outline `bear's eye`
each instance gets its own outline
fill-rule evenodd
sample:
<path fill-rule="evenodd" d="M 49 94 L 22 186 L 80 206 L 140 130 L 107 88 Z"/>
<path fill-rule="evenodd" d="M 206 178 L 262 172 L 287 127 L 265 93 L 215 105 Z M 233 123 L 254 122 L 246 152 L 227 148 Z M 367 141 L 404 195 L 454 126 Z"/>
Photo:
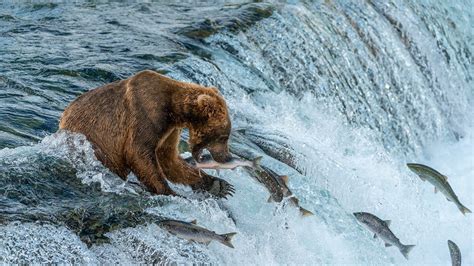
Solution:
<path fill-rule="evenodd" d="M 217 139 L 220 141 L 228 141 L 226 140 L 230 137 L 227 135 L 222 135 Z"/>

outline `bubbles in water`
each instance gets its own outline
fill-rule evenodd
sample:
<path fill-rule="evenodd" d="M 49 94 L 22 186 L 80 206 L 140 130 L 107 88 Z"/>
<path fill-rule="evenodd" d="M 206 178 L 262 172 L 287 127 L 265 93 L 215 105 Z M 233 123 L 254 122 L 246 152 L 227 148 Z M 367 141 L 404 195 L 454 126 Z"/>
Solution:
<path fill-rule="evenodd" d="M 227 201 L 198 197 L 188 188 L 178 187 L 189 199 L 149 195 L 142 189 L 122 180 L 101 165 L 84 136 L 62 132 L 47 137 L 37 145 L 0 150 L 1 183 L 0 206 L 12 216 L 20 209 L 25 220 L 30 211 L 48 217 L 64 209 L 75 214 L 94 210 L 99 218 L 108 217 L 117 226 L 123 217 L 126 225 L 107 231 L 107 243 L 93 243 L 88 248 L 73 230 L 60 225 L 13 222 L 4 223 L 0 229 L 0 263 L 99 263 L 146 264 L 167 262 L 229 264 L 361 264 L 441 264 L 449 261 L 446 239 L 452 239 L 459 245 L 465 262 L 473 264 L 473 215 L 463 217 L 456 208 L 406 169 L 406 161 L 425 162 L 449 176 L 449 181 L 462 201 L 472 209 L 473 143 L 472 128 L 462 129 L 462 121 L 473 119 L 464 113 L 472 108 L 470 50 L 461 33 L 472 24 L 464 21 L 464 15 L 457 16 L 458 5 L 443 3 L 405 3 L 397 0 L 382 4 L 374 3 L 325 1 L 325 3 L 301 3 L 278 6 L 272 16 L 241 32 L 220 31 L 199 42 L 170 39 L 144 47 L 120 47 L 140 51 L 136 58 L 161 61 L 154 68 L 165 67 L 169 75 L 176 78 L 219 87 L 228 101 L 235 127 L 247 128 L 249 153 L 258 155 L 263 150 L 288 155 L 286 163 L 265 155 L 263 163 L 278 173 L 290 175 L 289 186 L 302 205 L 317 215 L 302 219 L 297 209 L 281 203 L 267 203 L 268 191 L 242 170 L 222 172 L 220 176 L 236 186 L 236 195 Z M 232 250 L 216 242 L 206 246 L 180 239 L 165 232 L 150 221 L 138 224 L 134 215 L 142 213 L 187 221 L 197 219 L 200 225 L 220 233 L 237 232 Z M 404 244 L 416 244 L 408 262 L 395 249 L 386 247 L 356 222 L 352 215 L 353 211 L 367 211 L 392 221 L 391 228 Z M 92 80 L 87 84 L 79 77 L 71 83 L 85 87 L 122 76 L 116 73 L 134 72 L 135 61 L 121 64 L 123 54 L 104 46 L 110 52 L 103 55 L 119 54 L 120 64 L 80 69 L 76 71 L 54 70 L 43 74 L 68 76 L 68 80 L 81 75 Z M 167 57 L 150 54 L 158 48 L 176 46 L 183 55 Z M 144 31 L 156 33 L 155 27 L 137 26 Z M 124 22 L 111 21 L 108 25 L 123 27 Z M 58 94 L 60 104 L 71 97 Z M 183 46 L 193 44 L 189 51 L 182 52 Z M 425 149 L 434 140 L 442 143 Z M 37 103 L 43 96 L 26 100 Z M 453 144 L 454 136 L 461 140 Z"/>
<path fill-rule="evenodd" d="M 89 264 L 95 262 L 94 256 L 80 240 L 75 234 L 63 227 L 57 227 L 52 225 L 14 222 L 4 226 L 0 226 L 0 263 L 5 264 Z"/>

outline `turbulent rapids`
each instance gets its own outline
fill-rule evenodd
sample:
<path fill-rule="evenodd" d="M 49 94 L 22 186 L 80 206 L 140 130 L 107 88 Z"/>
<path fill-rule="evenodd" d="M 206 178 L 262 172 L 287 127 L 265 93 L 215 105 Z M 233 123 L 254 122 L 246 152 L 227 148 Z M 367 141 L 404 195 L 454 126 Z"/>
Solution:
<path fill-rule="evenodd" d="M 0 10 L 0 264 L 23 263 L 200 263 L 245 265 L 292 264 L 420 265 L 447 264 L 451 262 L 449 240 L 455 243 L 465 265 L 474 264 L 473 214 L 463 216 L 456 207 L 406 167 L 407 162 L 428 165 L 449 177 L 449 184 L 465 205 L 473 209 L 474 145 L 473 89 L 474 15 L 470 1 L 368 1 L 298 1 L 262 3 L 246 2 L 200 2 L 192 7 L 177 3 L 110 4 L 4 3 Z M 260 165 L 270 176 L 243 168 L 232 170 L 205 170 L 234 185 L 235 194 L 227 200 L 204 197 L 183 186 L 172 187 L 185 197 L 151 196 L 131 173 L 125 182 L 101 165 L 84 136 L 56 131 L 60 115 L 69 102 L 88 90 L 129 76 L 143 69 L 152 69 L 178 80 L 218 87 L 227 101 L 233 125 L 230 147 L 232 154 L 248 160 L 261 157 Z M 158 225 L 164 220 L 198 221 L 198 225 L 219 233 L 237 232 L 232 239 L 233 250 L 215 241 L 207 245 L 180 239 Z M 358 222 L 352 213 L 370 213 L 392 222 L 390 228 L 403 243 L 415 245 L 407 261 L 395 247 L 386 247 Z M 275 182 L 273 190 L 264 185 L 264 178 Z M 187 145 L 184 141 L 180 147 L 184 154 Z M 315 215 L 302 217 L 304 210 Z"/>

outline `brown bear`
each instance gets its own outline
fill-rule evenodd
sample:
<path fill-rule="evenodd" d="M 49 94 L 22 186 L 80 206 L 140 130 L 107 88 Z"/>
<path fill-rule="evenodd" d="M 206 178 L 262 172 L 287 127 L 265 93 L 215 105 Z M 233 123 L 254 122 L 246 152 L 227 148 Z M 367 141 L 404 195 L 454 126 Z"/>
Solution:
<path fill-rule="evenodd" d="M 60 121 L 59 128 L 65 130 L 84 134 L 92 144 L 97 158 L 108 168 L 125 180 L 131 170 L 151 192 L 158 194 L 175 195 L 174 191 L 169 187 L 167 181 L 188 185 L 197 190 L 206 190 L 219 197 L 225 197 L 232 194 L 234 190 L 232 186 L 224 180 L 211 176 L 188 164 L 179 157 L 178 146 L 182 129 L 188 127 L 190 135 L 189 142 L 193 158 L 199 161 L 202 149 L 207 148 L 217 162 L 226 162 L 231 159 L 227 144 L 231 129 L 231 123 L 225 101 L 216 88 L 206 87 L 191 83 L 177 81 L 153 71 L 146 70 L 138 73 L 130 78 L 108 84 L 85 93 L 72 102 L 65 110 Z"/>

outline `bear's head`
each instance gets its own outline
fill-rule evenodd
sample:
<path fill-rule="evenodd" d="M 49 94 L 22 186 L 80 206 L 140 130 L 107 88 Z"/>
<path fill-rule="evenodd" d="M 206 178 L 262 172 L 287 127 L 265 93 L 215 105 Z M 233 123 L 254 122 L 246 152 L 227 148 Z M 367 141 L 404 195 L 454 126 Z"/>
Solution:
<path fill-rule="evenodd" d="M 190 139 L 189 140 L 193 158 L 198 161 L 199 161 L 203 149 L 208 149 L 215 161 L 222 163 L 228 162 L 232 158 L 228 148 L 228 142 L 231 130 L 231 123 L 227 107 L 225 101 L 216 88 L 206 88 L 206 90 L 195 97 L 193 107 L 194 119 L 189 125 L 190 135 Z"/>

